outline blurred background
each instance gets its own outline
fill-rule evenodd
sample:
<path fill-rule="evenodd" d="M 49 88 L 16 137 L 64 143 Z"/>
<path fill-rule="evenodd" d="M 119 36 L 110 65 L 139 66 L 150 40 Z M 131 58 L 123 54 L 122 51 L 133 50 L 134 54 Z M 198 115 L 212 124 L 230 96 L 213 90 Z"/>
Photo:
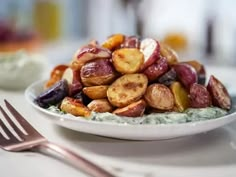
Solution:
<path fill-rule="evenodd" d="M 92 39 L 96 39 L 100 42 L 104 41 L 106 37 L 114 33 L 123 33 L 129 35 L 138 35 L 142 37 L 152 37 L 158 40 L 166 42 L 178 52 L 181 60 L 197 59 L 207 64 L 230 65 L 236 65 L 236 13 L 234 13 L 236 5 L 236 1 L 232 0 L 191 0 L 108 0 L 19 0 L 0 0 L 0 52 L 10 52 L 24 49 L 28 52 L 32 52 L 36 51 L 46 56 L 52 64 L 64 62 L 68 62 L 78 47 Z"/>

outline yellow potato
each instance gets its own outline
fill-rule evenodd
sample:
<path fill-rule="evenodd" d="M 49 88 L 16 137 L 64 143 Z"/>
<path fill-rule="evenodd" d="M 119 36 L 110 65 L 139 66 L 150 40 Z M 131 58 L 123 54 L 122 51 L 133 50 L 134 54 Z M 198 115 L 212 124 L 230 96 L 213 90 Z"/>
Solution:
<path fill-rule="evenodd" d="M 110 50 L 113 50 L 118 47 L 124 42 L 125 38 L 126 37 L 122 34 L 115 34 L 111 36 L 102 44 L 102 47 L 106 48 Z"/>
<path fill-rule="evenodd" d="M 116 50 L 115 50 L 112 55 L 113 64 L 116 70 L 121 73 L 125 74 L 129 74 L 138 72 L 142 66 L 144 62 L 144 56 L 142 52 L 135 48 L 124 48 Z"/>
<path fill-rule="evenodd" d="M 107 99 L 97 99 L 92 101 L 87 105 L 89 109 L 90 110 L 96 112 L 101 112 L 99 113 L 106 112 L 111 112 L 113 111 L 113 107 L 109 102 Z"/>
<path fill-rule="evenodd" d="M 188 108 L 190 103 L 189 96 L 188 98 L 188 93 L 182 85 L 178 82 L 173 82 L 170 87 L 171 90 L 174 96 L 175 101 L 175 105 L 176 109 L 175 110 L 179 111 L 177 112 L 182 112 Z"/>
<path fill-rule="evenodd" d="M 89 109 L 79 101 L 73 98 L 69 97 L 65 97 L 62 102 L 60 106 L 60 109 L 65 112 L 68 113 L 69 113 L 75 116 L 81 116 L 86 117 L 90 116 L 90 112 L 91 113 Z"/>
<path fill-rule="evenodd" d="M 108 85 L 101 85 L 99 86 L 84 87 L 83 89 L 83 93 L 89 97 L 90 98 L 95 100 L 96 99 L 100 99 L 105 98 L 107 97 L 107 93 Z"/>
<path fill-rule="evenodd" d="M 120 107 L 124 107 L 138 100 L 143 96 L 145 92 L 147 87 L 148 81 L 147 77 L 143 74 L 125 74 L 112 83 L 109 87 L 107 91 L 107 95 L 108 99 L 113 106 Z"/>

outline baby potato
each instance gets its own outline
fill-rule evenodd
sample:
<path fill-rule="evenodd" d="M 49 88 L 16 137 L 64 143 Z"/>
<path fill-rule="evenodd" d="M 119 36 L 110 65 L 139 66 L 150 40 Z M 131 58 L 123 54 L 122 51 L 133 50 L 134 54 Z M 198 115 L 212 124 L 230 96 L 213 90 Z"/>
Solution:
<path fill-rule="evenodd" d="M 113 50 L 120 46 L 124 41 L 125 40 L 125 36 L 122 34 L 115 34 L 111 36 L 102 44 L 102 47 L 106 48 L 110 50 Z"/>
<path fill-rule="evenodd" d="M 56 66 L 55 66 L 51 72 L 50 74 L 50 78 L 44 85 L 44 89 L 46 89 L 52 86 L 57 82 L 62 79 L 63 74 L 68 67 L 67 65 L 61 64 Z"/>
<path fill-rule="evenodd" d="M 60 109 L 65 112 L 68 113 L 73 114 L 71 115 L 78 116 L 89 117 L 91 113 L 89 109 L 83 104 L 78 100 L 70 97 L 65 97 L 62 101 L 61 106 L 60 104 Z"/>
<path fill-rule="evenodd" d="M 108 87 L 107 94 L 108 99 L 113 106 L 120 107 L 124 107 L 140 99 L 144 94 L 146 90 L 148 82 L 146 75 L 142 74 L 126 74 L 122 76 L 115 81 Z"/>
<path fill-rule="evenodd" d="M 106 112 L 111 112 L 113 111 L 113 107 L 107 99 L 97 99 L 92 101 L 87 105 L 87 106 L 90 111 L 99 112 L 101 113 Z"/>
<path fill-rule="evenodd" d="M 190 103 L 188 95 L 188 93 L 185 89 L 181 84 L 180 82 L 173 82 L 170 87 L 171 90 L 174 96 L 175 102 L 175 108 L 176 106 L 175 110 L 179 111 L 177 112 L 182 112 L 188 108 Z"/>
<path fill-rule="evenodd" d="M 113 64 L 116 70 L 121 73 L 126 74 L 128 74 L 135 73 L 139 71 L 144 62 L 144 55 L 138 50 L 140 49 L 132 48 L 123 48 L 121 49 L 115 50 L 112 55 Z"/>
<path fill-rule="evenodd" d="M 100 99 L 105 98 L 107 97 L 107 93 L 108 85 L 101 85 L 99 86 L 84 87 L 83 89 L 83 93 L 89 97 L 90 98 L 95 100 L 96 99 Z"/>
<path fill-rule="evenodd" d="M 145 99 L 148 105 L 154 108 L 162 110 L 169 110 L 173 109 L 174 105 L 174 97 L 170 89 L 166 86 L 162 84 L 158 84 L 157 83 L 149 85 L 144 96 Z"/>
<path fill-rule="evenodd" d="M 138 101 L 130 104 L 130 105 L 127 106 L 122 108 L 117 108 L 114 112 L 113 110 L 113 114 L 120 115 L 118 116 L 134 117 L 138 117 L 143 116 L 146 106 L 146 102 L 142 99 Z"/>
<path fill-rule="evenodd" d="M 160 46 L 160 52 L 161 56 L 165 57 L 166 58 L 169 65 L 176 64 L 178 61 L 178 56 L 176 52 L 171 48 L 167 45 L 163 43 L 161 43 Z"/>

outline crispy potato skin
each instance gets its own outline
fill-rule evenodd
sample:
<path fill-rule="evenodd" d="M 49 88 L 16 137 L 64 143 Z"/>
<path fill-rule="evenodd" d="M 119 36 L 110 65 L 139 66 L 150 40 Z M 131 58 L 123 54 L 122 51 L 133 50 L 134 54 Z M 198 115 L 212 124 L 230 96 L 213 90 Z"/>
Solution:
<path fill-rule="evenodd" d="M 86 106 L 89 108 L 90 112 L 91 111 L 103 113 L 104 112 L 111 112 L 113 111 L 113 107 L 107 99 L 97 99 L 92 101 Z"/>
<path fill-rule="evenodd" d="M 83 89 L 83 93 L 89 97 L 90 98 L 96 100 L 94 99 L 99 99 L 106 98 L 107 96 L 107 90 L 109 86 L 107 85 L 99 85 L 101 86 L 97 86 L 85 87 Z"/>
<path fill-rule="evenodd" d="M 147 77 L 143 74 L 128 74 L 124 75 L 119 78 L 110 85 L 107 91 L 107 95 L 108 99 L 113 106 L 119 107 L 123 107 L 128 105 L 138 100 L 143 96 L 145 92 L 147 87 L 148 81 Z"/>
<path fill-rule="evenodd" d="M 65 113 L 69 113 L 75 116 L 89 117 L 91 113 L 89 109 L 79 101 L 70 97 L 65 97 L 62 101 L 61 106 L 60 104 L 60 108 L 61 110 L 67 112 Z"/>
<path fill-rule="evenodd" d="M 134 117 L 138 117 L 143 116 L 146 106 L 146 102 L 142 99 L 138 101 L 130 104 L 130 105 L 127 106 L 122 108 L 117 108 L 114 112 L 113 110 L 113 114 L 120 115 L 118 116 Z"/>
<path fill-rule="evenodd" d="M 162 110 L 172 110 L 174 106 L 174 97 L 170 89 L 166 86 L 162 84 L 155 84 L 157 83 L 149 85 L 144 96 L 145 100 L 149 106 L 150 106 L 157 109 Z"/>
<path fill-rule="evenodd" d="M 142 66 L 144 62 L 144 56 L 142 52 L 135 48 L 121 48 L 123 49 L 119 49 L 113 52 L 112 56 L 113 64 L 116 70 L 121 73 L 126 74 L 130 74 L 138 72 Z"/>
<path fill-rule="evenodd" d="M 188 92 L 185 89 L 181 84 L 180 82 L 175 82 L 171 84 L 170 88 L 174 96 L 175 102 L 175 110 L 179 112 L 182 112 L 187 109 L 190 105 L 190 101 L 188 96 Z"/>
<path fill-rule="evenodd" d="M 167 45 L 163 43 L 161 43 L 160 46 L 160 52 L 161 56 L 165 57 L 166 58 L 169 65 L 172 65 L 178 63 L 178 56 L 176 52 L 170 47 Z"/>
<path fill-rule="evenodd" d="M 217 78 L 212 75 L 211 75 L 208 83 L 207 88 L 210 93 L 212 97 L 213 105 L 216 106 L 217 106 L 223 109 L 230 110 L 232 105 L 232 102 L 228 92 L 225 87 Z"/>
<path fill-rule="evenodd" d="M 125 40 L 125 36 L 122 34 L 115 34 L 111 36 L 102 44 L 102 47 L 106 48 L 110 50 L 113 50 L 120 46 L 124 41 Z"/>
<path fill-rule="evenodd" d="M 53 85 L 57 82 L 62 79 L 63 74 L 68 67 L 68 65 L 60 64 L 62 65 L 58 65 L 54 67 L 50 74 L 50 79 L 44 84 L 44 88 L 45 90 Z"/>

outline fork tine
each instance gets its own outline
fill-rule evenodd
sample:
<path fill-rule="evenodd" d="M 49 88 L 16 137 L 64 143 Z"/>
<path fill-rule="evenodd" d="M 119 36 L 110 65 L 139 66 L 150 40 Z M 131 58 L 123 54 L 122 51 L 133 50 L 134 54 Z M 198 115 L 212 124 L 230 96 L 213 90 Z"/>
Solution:
<path fill-rule="evenodd" d="M 20 137 L 24 137 L 25 133 L 24 135 L 24 132 L 23 132 L 19 129 L 8 115 L 0 105 L 0 110 L 5 118 L 9 124 Z"/>
<path fill-rule="evenodd" d="M 10 139 L 15 141 L 19 141 L 12 133 L 5 124 L 2 120 L 1 118 L 0 121 L 0 126 L 1 126 L 3 130 Z M 1 139 L 1 141 L 0 142 L 1 142 L 7 139 L 2 135 L 2 137 L 5 139 Z"/>
<path fill-rule="evenodd" d="M 31 134 L 42 136 L 38 131 L 31 126 L 29 122 L 27 122 L 25 118 L 11 105 L 8 101 L 4 99 L 4 101 L 6 105 L 6 106 L 11 113 L 22 127 L 24 128 L 27 133 L 33 135 Z"/>

